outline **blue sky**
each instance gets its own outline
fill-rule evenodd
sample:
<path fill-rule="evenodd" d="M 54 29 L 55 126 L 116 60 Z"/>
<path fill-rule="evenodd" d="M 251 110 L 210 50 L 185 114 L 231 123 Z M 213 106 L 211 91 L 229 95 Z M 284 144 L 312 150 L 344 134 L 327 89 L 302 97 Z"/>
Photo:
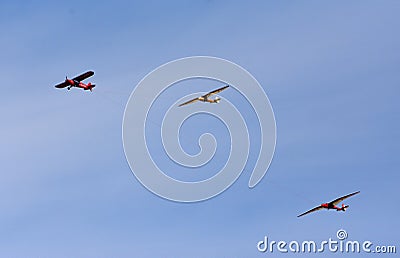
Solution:
<path fill-rule="evenodd" d="M 257 242 L 267 236 L 275 240 L 324 240 L 335 235 L 338 229 L 346 229 L 352 240 L 371 240 L 378 244 L 399 244 L 399 185 L 400 84 L 399 70 L 400 64 L 399 1 L 341 1 L 333 2 L 307 1 L 263 1 L 247 4 L 237 1 L 228 5 L 220 1 L 172 1 L 168 3 L 116 1 L 106 3 L 71 1 L 59 2 L 1 1 L 0 6 L 1 89 L 0 100 L 1 127 L 0 234 L 0 255 L 9 257 L 263 257 L 256 249 Z M 166 201 L 146 190 L 134 177 L 125 159 L 121 136 L 123 112 L 130 93 L 143 77 L 158 66 L 175 59 L 194 55 L 208 55 L 228 59 L 247 69 L 262 85 L 274 109 L 277 126 L 277 142 L 275 156 L 266 177 L 253 190 L 246 187 L 251 171 L 251 163 L 235 184 L 222 194 L 208 201 L 188 204 Z M 72 76 L 92 68 L 96 73 L 92 80 L 98 85 L 92 93 L 74 89 L 69 92 L 55 89 L 53 85 L 63 80 L 65 75 Z M 321 203 L 360 189 L 361 194 L 347 201 L 351 208 L 345 213 L 323 211 L 298 219 L 298 214 Z M 184 126 L 182 136 L 184 147 L 190 152 L 195 152 L 190 143 L 196 141 L 201 129 L 190 131 L 199 122 L 209 118 L 200 116 L 198 121 Z M 213 121 L 216 138 L 227 130 L 217 121 Z M 227 92 L 222 95 L 239 101 L 238 108 L 246 108 L 235 96 L 235 91 Z M 164 155 L 154 142 L 155 156 Z M 204 91 L 220 85 L 211 81 Z M 216 162 L 211 164 L 210 171 L 221 166 Z M 254 142 L 250 149 L 255 154 L 258 146 Z M 160 165 L 172 166 L 160 158 Z M 157 120 L 151 130 L 156 131 Z"/>

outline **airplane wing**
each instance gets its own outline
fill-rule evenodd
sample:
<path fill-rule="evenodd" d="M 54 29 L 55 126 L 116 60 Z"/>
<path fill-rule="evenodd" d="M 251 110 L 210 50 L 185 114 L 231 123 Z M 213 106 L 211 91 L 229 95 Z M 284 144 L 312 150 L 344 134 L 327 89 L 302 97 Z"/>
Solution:
<path fill-rule="evenodd" d="M 316 207 L 308 211 L 297 216 L 298 217 L 304 216 L 305 215 L 319 210 L 324 209 L 322 206 L 317 206 L 319 207 Z"/>
<path fill-rule="evenodd" d="M 80 75 L 79 75 L 72 79 L 73 80 L 81 81 L 94 75 L 94 72 L 92 71 L 88 71 L 84 73 Z"/>
<path fill-rule="evenodd" d="M 350 197 L 359 193 L 361 192 L 359 191 L 352 193 L 339 198 L 334 200 L 330 202 L 331 204 L 336 205 L 343 201 L 344 200 Z"/>
<path fill-rule="evenodd" d="M 210 92 L 203 96 L 204 97 L 206 98 L 214 94 L 216 94 L 224 90 L 230 86 L 228 85 L 225 86 Z"/>
<path fill-rule="evenodd" d="M 68 83 L 64 81 L 65 82 L 60 83 L 54 86 L 57 88 L 64 88 L 68 86 L 69 84 Z"/>
<path fill-rule="evenodd" d="M 199 100 L 198 98 L 193 98 L 195 99 L 192 99 L 186 102 L 180 104 L 179 107 L 182 106 L 195 102 Z"/>

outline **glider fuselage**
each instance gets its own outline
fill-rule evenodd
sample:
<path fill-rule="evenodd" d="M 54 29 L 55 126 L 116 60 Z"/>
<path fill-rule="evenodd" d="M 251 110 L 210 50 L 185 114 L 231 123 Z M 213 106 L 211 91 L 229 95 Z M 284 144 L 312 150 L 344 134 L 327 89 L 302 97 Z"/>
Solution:
<path fill-rule="evenodd" d="M 198 98 L 199 101 L 213 103 L 219 103 L 220 99 L 219 97 L 214 98 L 216 99 L 211 99 L 205 96 L 202 96 Z"/>
<path fill-rule="evenodd" d="M 324 203 L 320 205 L 322 206 L 321 207 L 325 208 L 329 210 L 330 209 L 336 209 L 338 211 L 345 211 L 346 207 L 347 208 L 343 203 L 342 207 L 339 207 L 331 203 Z"/>

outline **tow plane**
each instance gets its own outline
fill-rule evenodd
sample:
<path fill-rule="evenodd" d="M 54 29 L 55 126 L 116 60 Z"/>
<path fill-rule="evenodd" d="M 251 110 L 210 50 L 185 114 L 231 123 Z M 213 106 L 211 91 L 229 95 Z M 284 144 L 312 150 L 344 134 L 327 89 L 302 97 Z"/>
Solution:
<path fill-rule="evenodd" d="M 220 88 L 212 91 L 204 95 L 190 100 L 186 102 L 180 104 L 179 107 L 198 101 L 213 103 L 219 103 L 220 99 L 219 97 L 215 97 L 215 99 L 210 99 L 210 95 L 211 96 L 220 92 L 228 88 L 230 86 L 228 85 L 225 86 Z"/>
<path fill-rule="evenodd" d="M 336 209 L 336 211 L 346 211 L 346 209 L 350 206 L 348 205 L 344 205 L 343 203 L 341 207 L 335 206 L 344 200 L 350 197 L 359 193 L 361 192 L 359 191 L 356 192 L 352 193 L 341 197 L 334 200 L 328 203 L 324 203 L 308 211 L 297 216 L 298 217 L 300 217 L 313 212 L 323 209 Z"/>
<path fill-rule="evenodd" d="M 73 87 L 81 88 L 85 90 L 89 90 L 92 91 L 92 90 L 95 86 L 95 84 L 91 84 L 90 82 L 87 84 L 83 83 L 82 81 L 94 75 L 94 72 L 92 71 L 88 71 L 71 79 L 68 79 L 68 77 L 66 77 L 65 81 L 54 86 L 57 88 L 63 88 L 67 87 L 68 91 L 69 90 Z"/>

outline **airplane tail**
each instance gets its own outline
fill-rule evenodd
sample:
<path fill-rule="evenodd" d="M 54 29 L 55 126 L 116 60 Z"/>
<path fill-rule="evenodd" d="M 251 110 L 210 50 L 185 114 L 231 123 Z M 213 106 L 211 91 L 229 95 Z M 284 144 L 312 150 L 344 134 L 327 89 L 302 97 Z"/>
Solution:
<path fill-rule="evenodd" d="M 91 92 L 92 90 L 96 85 L 94 84 L 92 84 L 89 82 L 87 86 L 89 87 L 85 90 L 89 89 Z"/>
<path fill-rule="evenodd" d="M 346 210 L 349 206 L 350 205 L 346 205 L 342 204 L 342 209 L 340 210 L 345 211 L 346 211 Z"/>

